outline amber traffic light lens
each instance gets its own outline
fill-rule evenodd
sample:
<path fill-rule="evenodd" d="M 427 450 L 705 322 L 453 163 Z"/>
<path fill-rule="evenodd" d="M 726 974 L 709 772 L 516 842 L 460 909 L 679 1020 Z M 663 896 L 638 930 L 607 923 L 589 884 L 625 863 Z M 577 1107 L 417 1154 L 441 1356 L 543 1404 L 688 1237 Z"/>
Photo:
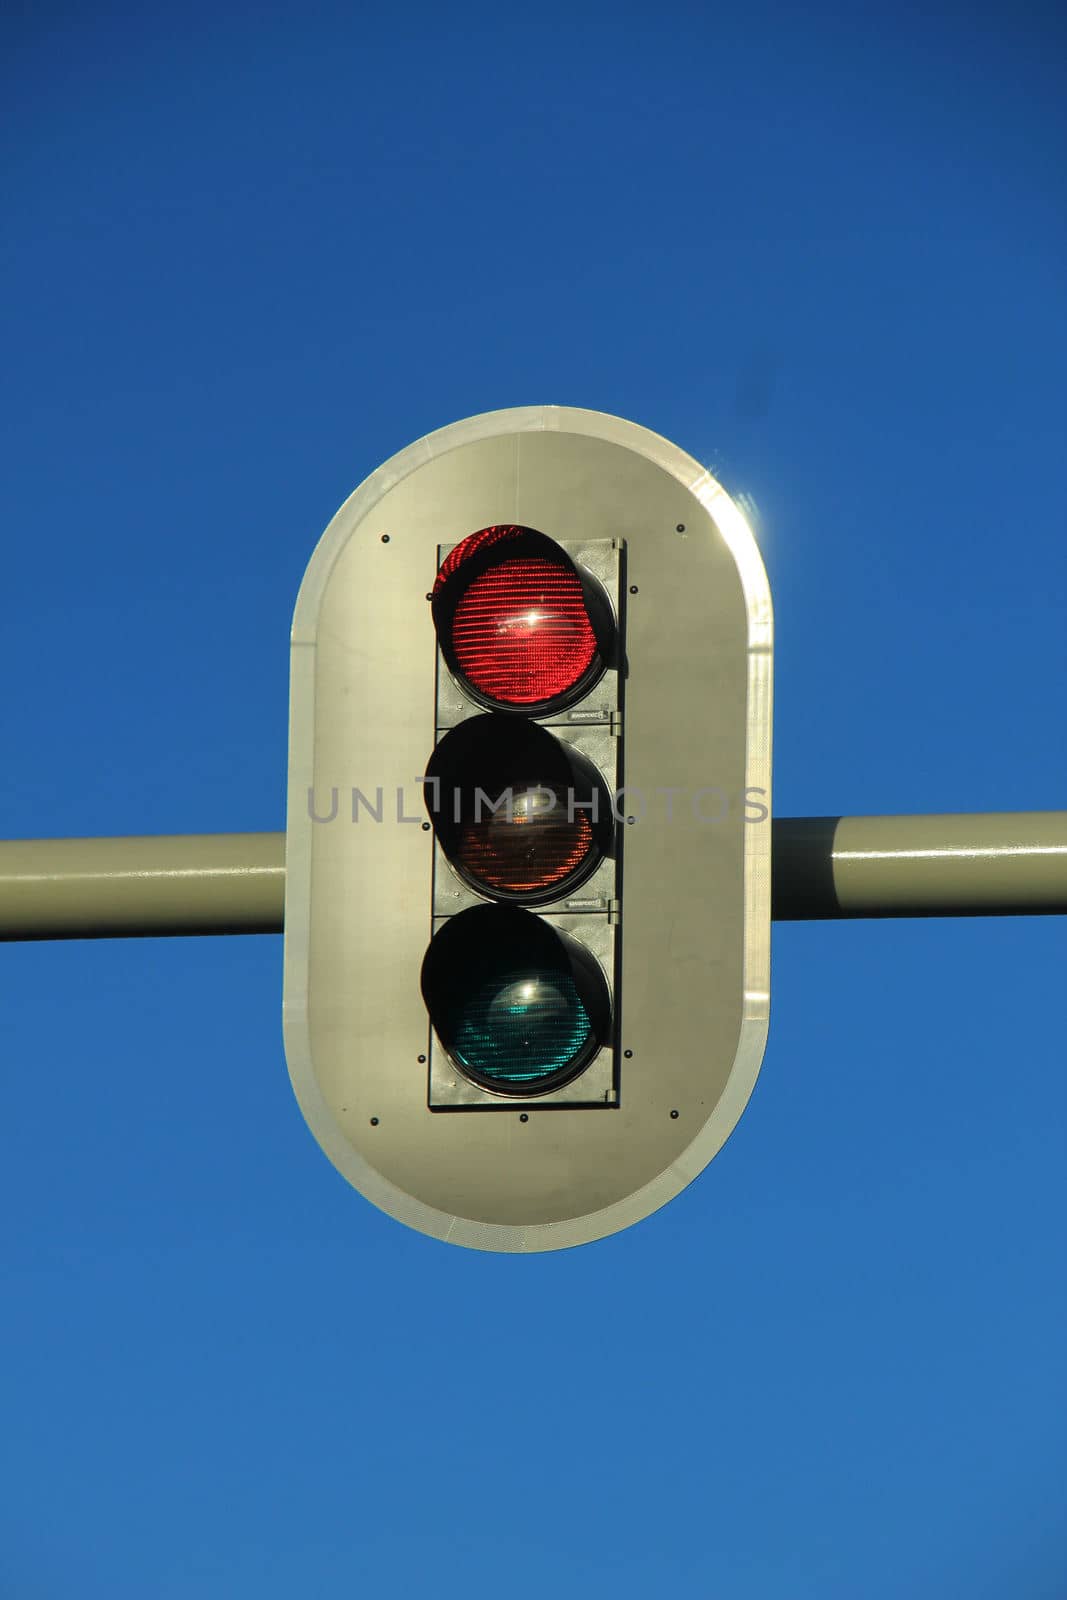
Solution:
<path fill-rule="evenodd" d="M 587 880 L 613 848 L 614 823 L 611 799 L 599 770 L 579 749 L 538 725 L 492 713 L 467 720 L 443 736 L 427 766 L 426 803 L 442 849 L 458 875 L 485 897 L 540 902 L 559 899 Z"/>
<path fill-rule="evenodd" d="M 568 815 L 567 799 L 543 788 L 506 791 L 499 803 L 500 809 L 483 819 L 464 823 L 454 856 L 470 878 L 492 891 L 510 895 L 527 895 L 555 891 L 582 870 L 595 846 L 593 827 L 582 811 Z"/>

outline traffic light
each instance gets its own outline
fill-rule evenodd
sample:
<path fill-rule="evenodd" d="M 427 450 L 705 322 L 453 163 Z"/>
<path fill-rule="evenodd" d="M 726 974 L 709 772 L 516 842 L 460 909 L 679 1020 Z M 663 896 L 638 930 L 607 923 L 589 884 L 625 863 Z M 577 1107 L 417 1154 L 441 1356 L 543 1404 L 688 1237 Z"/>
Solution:
<path fill-rule="evenodd" d="M 434 749 L 426 765 L 424 800 L 438 847 L 433 878 L 434 933 L 422 967 L 422 991 L 432 1025 L 429 1043 L 429 1105 L 511 1109 L 520 1097 L 538 1106 L 614 1103 L 613 1003 L 619 854 L 614 811 L 621 724 L 619 682 L 621 546 L 612 537 L 569 544 L 526 526 L 491 525 L 442 550 L 431 602 L 438 647 Z"/>
<path fill-rule="evenodd" d="M 750 1095 L 763 1054 L 769 1005 L 771 608 L 766 576 L 746 518 L 713 478 L 679 449 L 637 425 L 593 412 L 544 406 L 477 416 L 422 439 L 375 471 L 338 512 L 313 552 L 293 623 L 284 1000 L 286 1050 L 295 1091 L 316 1138 L 341 1172 L 376 1205 L 423 1232 L 486 1250 L 544 1250 L 585 1242 L 632 1224 L 678 1193 L 722 1146 Z"/>

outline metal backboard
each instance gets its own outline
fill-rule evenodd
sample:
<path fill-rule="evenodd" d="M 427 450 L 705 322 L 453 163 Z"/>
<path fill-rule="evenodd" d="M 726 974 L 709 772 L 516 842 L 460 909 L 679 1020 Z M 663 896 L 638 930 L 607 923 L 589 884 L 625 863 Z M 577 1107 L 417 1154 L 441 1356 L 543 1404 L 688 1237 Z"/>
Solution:
<path fill-rule="evenodd" d="M 576 1245 L 626 1227 L 673 1197 L 707 1164 L 735 1126 L 755 1082 L 765 1045 L 769 1001 L 772 604 L 763 565 L 745 516 L 715 480 L 683 451 L 633 423 L 582 409 L 534 407 L 477 416 L 422 439 L 372 473 L 338 512 L 315 549 L 297 601 L 292 637 L 284 1002 L 285 1045 L 294 1088 L 311 1130 L 339 1170 L 373 1203 L 420 1231 L 479 1249 L 533 1251 Z M 608 1109 L 566 1105 L 487 1115 L 435 1112 L 428 1103 L 427 1018 L 418 979 L 432 929 L 435 836 L 424 829 L 420 779 L 434 744 L 436 640 L 426 596 L 434 581 L 438 548 L 497 522 L 521 524 L 563 541 L 624 540 L 626 552 L 624 776 L 627 794 L 617 972 L 617 1101 Z"/>

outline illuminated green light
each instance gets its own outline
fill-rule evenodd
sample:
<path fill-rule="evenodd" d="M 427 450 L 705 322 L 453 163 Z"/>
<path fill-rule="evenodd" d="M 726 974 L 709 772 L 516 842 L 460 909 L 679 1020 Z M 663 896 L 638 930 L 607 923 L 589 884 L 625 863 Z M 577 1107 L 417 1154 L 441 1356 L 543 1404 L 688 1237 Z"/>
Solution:
<path fill-rule="evenodd" d="M 470 992 L 453 999 L 454 1054 L 460 1064 L 490 1082 L 533 1085 L 564 1070 L 587 1045 L 592 1025 L 569 970 L 564 969 L 513 968 L 483 977 Z"/>
<path fill-rule="evenodd" d="M 523 908 L 484 904 L 449 917 L 433 937 L 422 966 L 421 985 L 436 1034 L 455 1067 L 476 1085 L 501 1096 L 538 1096 L 561 1088 L 585 1069 L 610 1038 L 611 997 L 597 959 L 581 941 Z"/>

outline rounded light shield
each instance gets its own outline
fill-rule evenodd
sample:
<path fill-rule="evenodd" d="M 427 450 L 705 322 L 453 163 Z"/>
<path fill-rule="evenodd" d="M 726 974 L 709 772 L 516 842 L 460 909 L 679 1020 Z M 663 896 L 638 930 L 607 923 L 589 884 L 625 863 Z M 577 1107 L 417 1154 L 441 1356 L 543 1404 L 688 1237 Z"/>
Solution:
<path fill-rule="evenodd" d="M 515 525 L 496 525 L 476 531 L 452 550 L 439 571 L 432 596 L 434 620 L 441 648 L 451 672 L 471 699 L 487 708 L 536 716 L 562 709 L 587 694 L 604 671 L 613 650 L 615 631 L 610 604 L 598 581 L 578 567 L 556 542 L 539 531 Z"/>
<path fill-rule="evenodd" d="M 531 914 L 514 907 L 486 906 L 469 909 L 448 920 L 431 942 L 422 967 L 422 990 L 438 1038 L 452 1061 L 475 1084 L 496 1094 L 529 1097 L 556 1090 L 581 1073 L 610 1037 L 611 1003 L 607 982 L 595 956 L 577 940 Z"/>
<path fill-rule="evenodd" d="M 424 796 L 437 838 L 455 873 L 475 891 L 489 898 L 535 905 L 561 899 L 584 883 L 614 848 L 614 817 L 610 794 L 599 771 L 585 756 L 536 724 L 498 715 L 483 715 L 462 723 L 443 737 L 427 766 Z"/>

